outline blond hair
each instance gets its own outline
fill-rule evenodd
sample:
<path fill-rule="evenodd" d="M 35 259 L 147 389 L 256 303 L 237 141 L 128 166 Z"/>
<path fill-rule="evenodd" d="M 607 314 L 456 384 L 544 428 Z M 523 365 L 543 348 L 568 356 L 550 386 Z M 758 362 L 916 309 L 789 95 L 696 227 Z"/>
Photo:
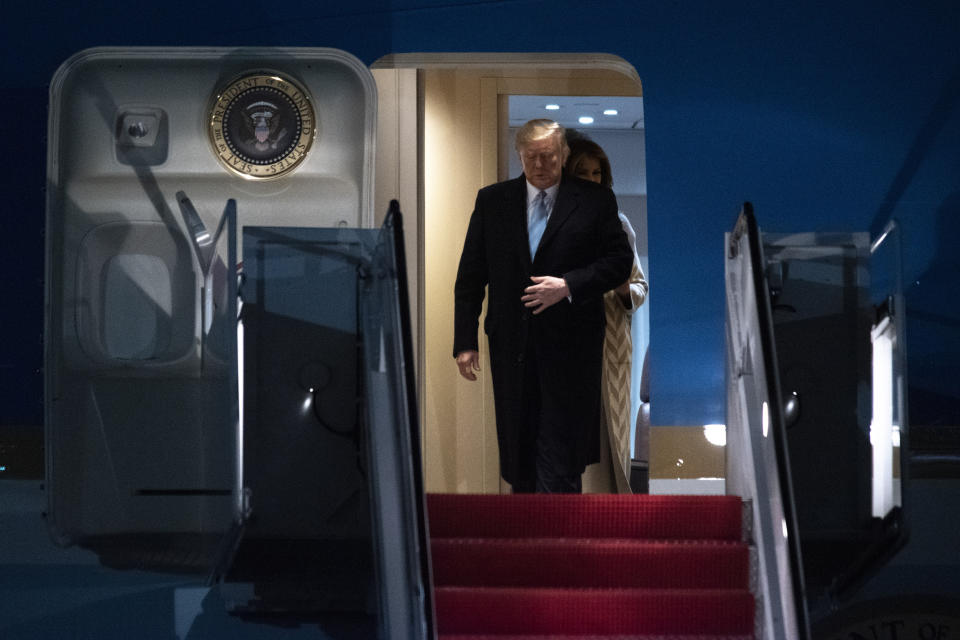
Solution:
<path fill-rule="evenodd" d="M 569 148 L 566 140 L 565 129 L 555 121 L 548 119 L 533 119 L 522 125 L 515 135 L 515 148 L 519 153 L 522 148 L 532 142 L 542 140 L 554 136 L 558 143 L 562 156 L 562 162 L 565 162 L 569 152 Z"/>

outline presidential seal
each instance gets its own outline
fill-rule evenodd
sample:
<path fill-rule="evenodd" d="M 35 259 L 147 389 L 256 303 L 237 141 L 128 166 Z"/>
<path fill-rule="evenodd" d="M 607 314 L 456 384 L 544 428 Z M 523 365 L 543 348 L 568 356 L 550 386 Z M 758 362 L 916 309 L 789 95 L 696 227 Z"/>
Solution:
<path fill-rule="evenodd" d="M 303 162 L 311 146 L 316 130 L 316 123 L 312 100 L 303 88 L 289 78 L 269 73 L 244 75 L 227 86 L 217 95 L 210 112 L 209 129 L 211 143 L 218 158 L 228 169 L 246 178 L 257 179 L 270 179 L 287 175 Z"/>

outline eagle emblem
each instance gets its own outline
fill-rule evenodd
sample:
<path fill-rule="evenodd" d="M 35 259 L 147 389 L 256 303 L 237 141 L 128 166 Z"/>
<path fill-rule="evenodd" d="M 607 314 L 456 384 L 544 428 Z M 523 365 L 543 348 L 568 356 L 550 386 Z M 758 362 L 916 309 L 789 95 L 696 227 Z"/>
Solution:
<path fill-rule="evenodd" d="M 305 160 L 316 134 L 316 120 L 312 100 L 303 88 L 291 79 L 277 74 L 253 73 L 239 78 L 222 89 L 215 98 L 210 113 L 209 132 L 214 151 L 223 165 L 229 170 L 246 178 L 259 179 L 277 178 L 288 174 Z"/>

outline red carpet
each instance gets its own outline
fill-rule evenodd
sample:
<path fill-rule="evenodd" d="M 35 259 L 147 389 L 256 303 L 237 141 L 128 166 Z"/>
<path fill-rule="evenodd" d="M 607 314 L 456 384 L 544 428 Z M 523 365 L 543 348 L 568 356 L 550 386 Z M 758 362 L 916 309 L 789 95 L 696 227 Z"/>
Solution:
<path fill-rule="evenodd" d="M 428 503 L 439 640 L 560 640 L 571 638 L 582 640 L 746 640 L 754 635 L 754 598 L 749 589 L 749 551 L 741 540 L 742 506 L 739 498 L 728 496 L 509 495 L 503 496 L 431 494 Z"/>

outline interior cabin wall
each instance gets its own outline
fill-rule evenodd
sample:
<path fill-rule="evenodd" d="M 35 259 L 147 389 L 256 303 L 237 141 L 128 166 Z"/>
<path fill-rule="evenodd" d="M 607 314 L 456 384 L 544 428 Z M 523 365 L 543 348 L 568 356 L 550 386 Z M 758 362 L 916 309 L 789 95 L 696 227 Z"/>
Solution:
<path fill-rule="evenodd" d="M 422 278 L 422 209 L 420 198 L 419 169 L 419 149 L 417 73 L 415 69 L 373 69 L 378 96 L 374 198 L 375 227 L 382 226 L 391 200 L 399 201 L 403 222 L 408 291 L 410 302 L 410 321 L 414 352 L 419 354 L 420 328 L 422 317 L 422 305 L 417 306 Z M 423 369 L 420 357 L 414 363 L 417 373 Z"/>
<path fill-rule="evenodd" d="M 481 362 L 482 374 L 477 382 L 469 383 L 458 376 L 452 354 L 453 326 L 453 289 L 459 257 L 477 190 L 485 184 L 496 181 L 495 130 L 483 135 L 483 107 L 491 108 L 489 101 L 484 105 L 481 75 L 448 69 L 423 71 L 424 127 L 424 288 L 423 305 L 425 310 L 423 422 L 424 426 L 425 484 L 428 491 L 470 492 L 498 492 L 496 437 L 487 427 L 493 420 L 492 388 L 486 354 Z"/>

